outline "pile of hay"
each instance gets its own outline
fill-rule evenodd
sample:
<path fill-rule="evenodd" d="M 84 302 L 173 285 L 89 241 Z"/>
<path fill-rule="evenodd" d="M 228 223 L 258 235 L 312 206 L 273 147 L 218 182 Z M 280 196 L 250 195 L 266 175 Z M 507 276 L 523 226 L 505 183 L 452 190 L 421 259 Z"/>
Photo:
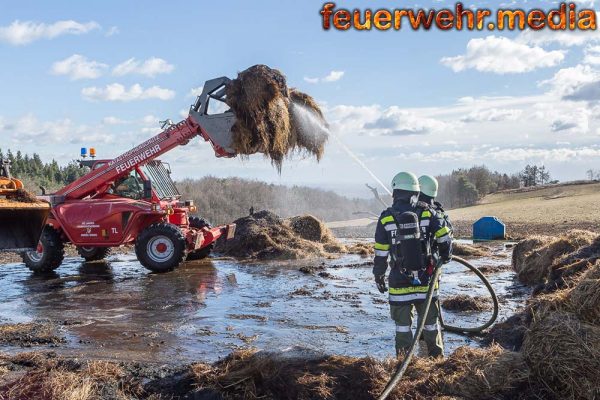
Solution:
<path fill-rule="evenodd" d="M 536 237 L 525 240 L 515 247 L 513 265 L 521 278 L 529 282 L 545 282 L 546 289 L 552 283 L 552 290 L 534 292 L 525 309 L 492 329 L 489 335 L 491 340 L 520 351 L 529 371 L 530 391 L 540 398 L 562 398 L 595 399 L 600 396 L 600 381 L 598 374 L 600 367 L 600 237 L 590 232 L 572 231 L 560 237 Z M 561 285 L 557 284 L 559 279 L 563 280 Z"/>
<path fill-rule="evenodd" d="M 227 103 L 236 116 L 236 121 L 232 128 L 233 137 L 232 146 L 237 153 L 244 155 L 263 153 L 280 171 L 284 157 L 294 150 L 305 151 L 320 160 L 324 151 L 324 145 L 328 138 L 327 124 L 319 107 L 312 97 L 297 90 L 288 88 L 285 76 L 279 71 L 264 65 L 255 65 L 240 73 L 226 88 Z"/>
<path fill-rule="evenodd" d="M 442 307 L 447 310 L 452 311 L 477 311 L 477 312 L 489 310 L 492 308 L 492 303 L 489 297 L 474 296 L 474 297 L 466 295 L 456 295 L 442 300 Z"/>
<path fill-rule="evenodd" d="M 464 257 L 482 257 L 491 255 L 491 251 L 489 248 L 470 245 L 459 243 L 453 243 L 453 254 L 457 256 Z"/>
<path fill-rule="evenodd" d="M 347 245 L 348 253 L 353 254 L 361 255 L 366 257 L 367 256 L 374 255 L 374 247 L 373 243 L 362 243 L 358 242 L 360 243 L 354 243 L 348 246 Z"/>
<path fill-rule="evenodd" d="M 600 397 L 600 326 L 581 322 L 575 314 L 557 312 L 548 314 L 533 322 L 523 344 L 523 353 L 527 362 L 535 376 L 547 389 L 554 398 L 565 398 L 594 399 Z"/>
<path fill-rule="evenodd" d="M 24 353 L 12 357 L 0 356 L 0 363 L 8 367 L 6 371 L 26 369 L 25 373 L 17 374 L 18 379 L 12 380 L 4 376 L 0 384 L 0 398 L 6 399 L 91 400 L 95 399 L 138 398 L 143 392 L 141 382 L 133 382 L 122 367 L 115 363 L 102 361 L 96 361 L 80 362 L 76 360 L 61 359 L 37 353 Z"/>
<path fill-rule="evenodd" d="M 502 399 L 527 398 L 531 391 L 529 386 L 530 372 L 521 353 L 503 350 L 499 345 L 494 345 L 489 348 L 483 349 L 478 349 L 467 347 L 460 347 L 446 360 L 440 366 L 444 373 L 437 385 L 441 393 L 458 396 L 469 399 Z"/>
<path fill-rule="evenodd" d="M 213 365 L 197 364 L 192 367 L 198 387 L 217 391 L 226 399 L 251 399 L 266 398 L 289 399 L 358 399 L 371 400 L 380 395 L 398 363 L 393 359 L 380 360 L 339 356 L 317 355 L 289 355 L 282 353 L 239 351 Z M 527 391 L 529 371 L 520 353 L 508 352 L 496 345 L 489 349 L 460 348 L 445 360 L 428 359 L 416 357 L 409 367 L 404 377 L 392 393 L 389 399 L 444 399 L 463 398 L 472 399 L 501 398 L 512 399 Z"/>
<path fill-rule="evenodd" d="M 588 231 L 576 230 L 572 230 L 561 236 L 557 237 L 543 237 L 537 236 L 523 241 L 516 245 L 513 251 L 513 268 L 517 273 L 518 278 L 523 282 L 529 284 L 547 284 L 551 277 L 552 271 L 556 271 L 560 266 L 566 266 L 562 260 L 569 260 L 569 255 L 585 247 L 589 246 L 598 239 L 598 235 Z M 555 273 L 554 280 L 558 278 Z"/>
<path fill-rule="evenodd" d="M 297 259 L 329 256 L 333 253 L 341 253 L 346 252 L 346 248 L 338 241 L 324 224 L 313 216 L 299 216 L 286 220 L 268 211 L 259 211 L 251 216 L 240 218 L 234 222 L 237 226 L 235 238 L 226 242 L 219 242 L 215 250 L 220 253 L 236 257 L 262 259 Z"/>

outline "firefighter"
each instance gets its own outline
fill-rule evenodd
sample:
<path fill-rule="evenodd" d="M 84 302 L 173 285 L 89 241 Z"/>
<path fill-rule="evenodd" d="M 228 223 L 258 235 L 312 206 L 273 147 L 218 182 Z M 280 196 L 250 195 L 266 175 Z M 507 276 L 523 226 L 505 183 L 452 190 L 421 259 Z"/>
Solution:
<path fill-rule="evenodd" d="M 421 234 L 420 221 L 419 217 L 423 213 L 418 207 L 418 197 L 421 189 L 417 177 L 409 172 L 401 172 L 395 176 L 392 182 L 393 194 L 393 206 L 383 211 L 377 225 L 375 236 L 375 254 L 373 271 L 378 289 L 382 294 L 388 290 L 385 279 L 389 259 L 390 272 L 388 280 L 389 284 L 389 296 L 391 316 L 396 326 L 396 353 L 399 355 L 407 351 L 413 341 L 412 325 L 415 308 L 419 319 L 425 318 L 425 326 L 423 334 L 430 357 L 443 357 L 443 341 L 438 323 L 439 311 L 437 307 L 430 307 L 428 315 L 423 315 L 430 277 L 433 273 L 435 258 L 440 257 L 442 262 L 448 262 L 450 257 L 449 249 L 451 241 L 450 231 L 444 220 L 432 208 L 428 208 L 431 214 L 429 223 L 425 230 L 426 235 Z M 437 244 L 437 248 L 441 250 L 438 255 L 431 252 L 432 243 L 425 243 L 426 239 Z M 437 282 L 433 298 L 437 298 Z"/>
<path fill-rule="evenodd" d="M 439 184 L 435 177 L 428 175 L 422 175 L 419 180 L 421 191 L 419 195 L 419 202 L 425 203 L 428 206 L 421 206 L 423 212 L 427 214 L 427 208 L 430 207 L 434 208 L 437 213 L 443 218 L 447 226 L 452 230 L 452 225 L 441 203 L 435 200 L 437 196 Z M 429 222 L 426 222 L 426 218 L 421 218 L 421 227 Z"/>

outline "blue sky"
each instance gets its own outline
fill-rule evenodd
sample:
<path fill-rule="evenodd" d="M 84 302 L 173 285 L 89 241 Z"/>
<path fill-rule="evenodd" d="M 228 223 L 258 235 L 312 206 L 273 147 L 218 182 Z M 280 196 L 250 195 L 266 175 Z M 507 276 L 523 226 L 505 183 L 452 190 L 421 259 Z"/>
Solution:
<path fill-rule="evenodd" d="M 81 146 L 95 146 L 101 157 L 114 157 L 157 132 L 158 119 L 182 119 L 194 96 L 189 93 L 210 78 L 223 75 L 234 77 L 237 72 L 260 62 L 284 71 L 290 84 L 310 94 L 321 103 L 334 131 L 385 182 L 399 170 L 408 169 L 420 173 L 438 173 L 482 163 L 510 173 L 531 162 L 546 164 L 555 177 L 562 180 L 583 178 L 590 167 L 600 168 L 598 100 L 600 89 L 600 36 L 595 32 L 578 33 L 536 32 L 413 32 L 409 30 L 381 32 L 322 31 L 319 1 L 220 1 L 44 2 L 24 1 L 3 4 L 0 19 L 0 82 L 4 93 L 0 98 L 0 134 L 6 147 L 65 162 L 76 157 Z M 289 184 L 305 184 L 339 189 L 345 193 L 362 194 L 362 184 L 373 181 L 331 140 L 321 164 L 296 157 L 287 162 L 280 176 L 259 154 L 248 161 L 215 159 L 209 146 L 199 140 L 162 157 L 171 162 L 176 177 L 239 176 Z M 404 2 L 373 1 L 337 1 L 339 8 L 400 7 Z M 526 8 L 533 4 L 556 8 L 556 2 L 522 2 L 511 5 Z M 454 3 L 433 0 L 418 6 L 441 8 Z M 477 7 L 492 7 L 490 2 L 475 2 Z M 593 7 L 591 0 L 579 4 Z"/>

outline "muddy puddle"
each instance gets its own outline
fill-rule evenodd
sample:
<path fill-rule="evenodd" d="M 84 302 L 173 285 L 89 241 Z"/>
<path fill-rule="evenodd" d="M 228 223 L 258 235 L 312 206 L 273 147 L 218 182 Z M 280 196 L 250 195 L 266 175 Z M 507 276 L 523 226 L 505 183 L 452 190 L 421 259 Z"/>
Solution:
<path fill-rule="evenodd" d="M 392 354 L 394 327 L 389 315 L 386 297 L 378 292 L 372 280 L 370 258 L 347 256 L 333 260 L 251 264 L 222 259 L 189 263 L 171 273 L 158 275 L 150 274 L 138 264 L 133 254 L 119 254 L 110 257 L 106 263 L 84 263 L 79 258 L 67 258 L 61 268 L 51 275 L 39 276 L 31 274 L 22 264 L 0 265 L 0 323 L 47 322 L 53 324 L 66 341 L 51 346 L 59 354 L 94 358 L 149 361 L 163 363 L 179 363 L 201 360 L 214 361 L 236 349 L 251 346 L 261 349 L 275 350 L 298 346 L 334 354 L 384 357 Z M 500 298 L 500 321 L 514 313 L 528 295 L 528 290 L 517 282 L 510 268 L 510 250 L 498 245 L 493 256 L 473 259 L 476 265 L 486 267 L 488 275 Z M 443 297 L 460 294 L 485 295 L 485 288 L 479 285 L 476 277 L 459 264 L 452 263 L 445 266 L 441 287 Z M 488 319 L 489 312 L 445 312 L 445 319 L 449 324 L 471 326 Z M 479 338 L 445 333 L 447 353 L 464 344 L 477 346 Z M 0 351 L 22 351 L 19 347 L 3 345 Z M 48 347 L 36 346 L 40 351 Z"/>

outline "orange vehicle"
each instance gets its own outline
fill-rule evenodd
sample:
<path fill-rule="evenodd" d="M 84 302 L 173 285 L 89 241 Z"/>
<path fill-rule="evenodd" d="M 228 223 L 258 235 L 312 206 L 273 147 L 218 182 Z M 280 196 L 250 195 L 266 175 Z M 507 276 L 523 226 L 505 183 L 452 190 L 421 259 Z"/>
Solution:
<path fill-rule="evenodd" d="M 0 159 L 0 251 L 24 251 L 37 248 L 38 242 L 50 212 L 50 204 L 39 200 L 34 196 L 30 195 L 25 189 L 21 181 L 11 176 L 9 160 Z"/>

